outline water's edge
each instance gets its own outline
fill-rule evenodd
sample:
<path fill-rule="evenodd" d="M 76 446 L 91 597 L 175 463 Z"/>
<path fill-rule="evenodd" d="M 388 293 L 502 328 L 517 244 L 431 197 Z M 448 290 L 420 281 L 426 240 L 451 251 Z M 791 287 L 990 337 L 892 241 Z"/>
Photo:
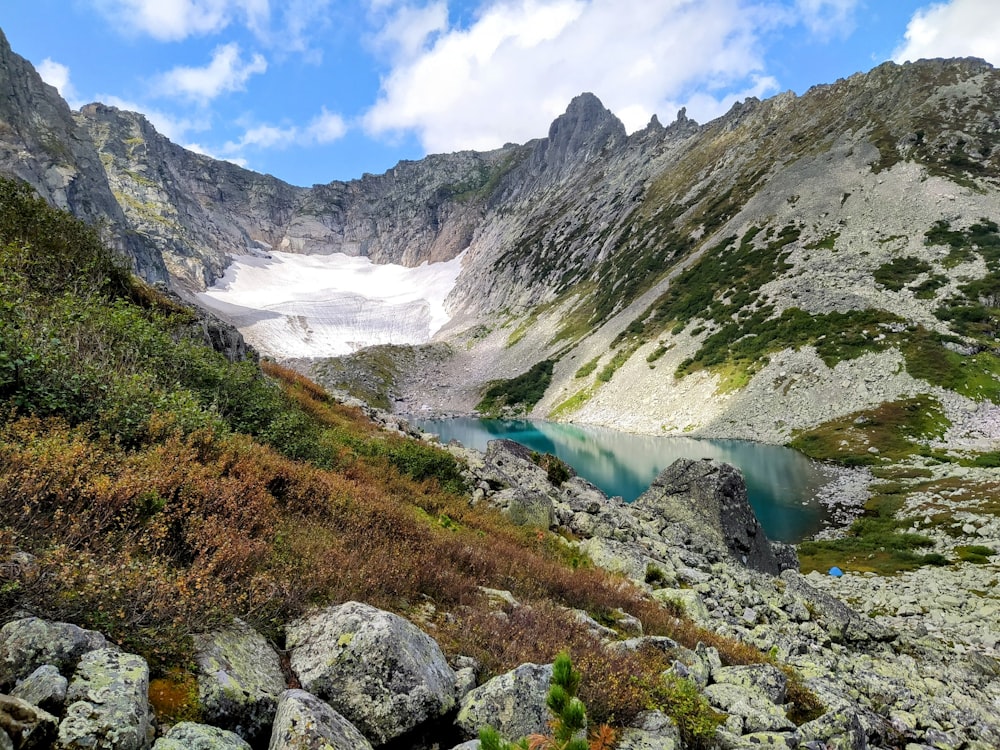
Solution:
<path fill-rule="evenodd" d="M 831 505 L 842 505 L 845 495 L 866 496 L 866 483 L 851 471 L 818 463 L 789 448 L 747 441 L 639 435 L 612 429 L 541 421 L 515 420 L 485 420 L 468 417 L 426 419 L 408 416 L 408 421 L 419 430 L 436 435 L 445 443 L 455 440 L 468 448 L 484 451 L 489 440 L 504 438 L 514 440 L 533 450 L 556 455 L 610 496 L 619 496 L 630 502 L 647 489 L 658 473 L 679 458 L 711 458 L 729 463 L 740 469 L 746 480 L 749 499 L 768 536 L 779 541 L 798 542 L 842 521 L 843 514 L 831 511 Z"/>

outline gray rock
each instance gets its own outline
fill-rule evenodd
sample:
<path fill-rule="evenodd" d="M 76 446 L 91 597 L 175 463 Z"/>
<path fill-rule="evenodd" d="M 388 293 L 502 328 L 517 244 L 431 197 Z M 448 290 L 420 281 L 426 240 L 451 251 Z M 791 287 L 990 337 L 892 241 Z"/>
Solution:
<path fill-rule="evenodd" d="M 300 679 L 303 688 L 325 700 L 376 744 L 381 744 L 449 711 L 455 704 L 456 679 L 437 643 L 413 624 L 398 616 L 358 602 L 349 602 L 288 625 L 287 645 L 291 652 L 291 666 Z"/>
<path fill-rule="evenodd" d="M 7 732 L 0 727 L 0 750 L 15 750 L 13 742 Z"/>
<path fill-rule="evenodd" d="M 781 579 L 786 583 L 788 591 L 807 601 L 832 640 L 837 642 L 893 641 L 899 636 L 896 632 L 855 611 L 839 600 L 809 585 L 801 574 L 788 570 L 781 573 Z"/>
<path fill-rule="evenodd" d="M 795 726 L 780 707 L 774 705 L 764 694 L 748 688 L 729 684 L 711 684 L 704 689 L 704 694 L 713 705 L 727 713 L 742 718 L 746 733 L 794 730 Z"/>
<path fill-rule="evenodd" d="M 371 744 L 350 722 L 319 698 L 303 690 L 287 690 L 280 698 L 268 750 L 371 750 Z"/>
<path fill-rule="evenodd" d="M 533 526 L 548 529 L 555 519 L 553 497 L 557 492 L 548 478 L 546 471 L 531 460 L 531 451 L 518 443 L 508 440 L 495 440 L 488 443 L 481 475 L 491 486 L 502 488 L 490 497 L 490 503 L 498 508 L 516 524 Z"/>
<path fill-rule="evenodd" d="M 67 623 L 45 621 L 33 616 L 9 622 L 0 629 L 0 689 L 12 686 L 16 680 L 25 678 L 39 667 L 47 664 L 55 666 L 62 673 L 70 675 L 82 656 L 88 652 L 109 647 L 107 640 L 101 634 Z"/>
<path fill-rule="evenodd" d="M 787 688 L 787 677 L 780 669 L 768 664 L 757 664 L 755 665 L 723 667 L 715 670 L 712 676 L 716 683 L 730 684 L 750 688 L 763 694 L 774 704 L 785 704 Z"/>
<path fill-rule="evenodd" d="M 237 619 L 230 627 L 210 633 L 194 636 L 195 658 L 198 668 L 199 697 L 204 719 L 213 724 L 233 731 L 250 742 L 267 735 L 277 706 L 277 699 L 287 687 L 278 656 L 263 636 L 241 621 Z"/>
<path fill-rule="evenodd" d="M 60 714 L 66 698 L 68 683 L 67 679 L 60 674 L 54 665 L 43 665 L 35 670 L 11 691 L 11 695 L 56 714 Z"/>
<path fill-rule="evenodd" d="M 250 750 L 251 746 L 242 738 L 233 732 L 216 727 L 192 722 L 182 722 L 175 725 L 162 737 L 157 740 L 153 746 L 152 750 Z"/>
<path fill-rule="evenodd" d="M 647 491 L 634 502 L 635 507 L 660 515 L 668 521 L 684 526 L 691 534 L 702 539 L 708 548 L 730 555 L 748 567 L 775 575 L 780 572 L 781 566 L 747 499 L 746 486 L 741 473 L 731 465 L 710 460 L 679 459 L 660 473 Z"/>
<path fill-rule="evenodd" d="M 4 747 L 4 738 L 11 748 L 21 749 L 48 748 L 55 737 L 58 726 L 58 719 L 42 709 L 16 697 L 0 694 L 0 747 Z"/>
<path fill-rule="evenodd" d="M 473 739 L 475 740 L 470 740 L 453 747 L 452 750 L 480 750 L 481 744 L 479 739 Z"/>
<path fill-rule="evenodd" d="M 484 726 L 493 726 L 503 737 L 513 740 L 535 733 L 544 733 L 547 729 L 550 715 L 546 706 L 546 698 L 552 676 L 552 665 L 523 664 L 510 672 L 497 676 L 471 692 L 462 699 L 456 723 L 467 737 L 475 737 Z"/>
<path fill-rule="evenodd" d="M 149 674 L 146 662 L 139 656 L 109 649 L 88 652 L 81 659 L 68 688 L 66 714 L 59 726 L 58 745 L 59 750 L 138 750 L 149 746 L 150 714 L 148 702 Z"/>
<path fill-rule="evenodd" d="M 802 725 L 795 731 L 794 737 L 799 743 L 800 747 L 812 742 L 831 750 L 868 750 L 867 735 L 863 728 L 858 715 L 849 711 L 830 711 L 818 718 Z"/>
<path fill-rule="evenodd" d="M 622 730 L 615 747 L 619 750 L 674 750 L 681 746 L 674 738 L 635 728 L 627 728 Z"/>

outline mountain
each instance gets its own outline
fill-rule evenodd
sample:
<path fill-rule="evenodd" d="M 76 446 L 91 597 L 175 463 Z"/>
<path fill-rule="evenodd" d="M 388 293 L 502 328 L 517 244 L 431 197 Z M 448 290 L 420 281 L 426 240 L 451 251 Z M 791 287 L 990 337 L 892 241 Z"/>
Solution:
<path fill-rule="evenodd" d="M 963 449 L 994 451 L 1000 436 L 1000 361 L 998 357 L 1000 74 L 981 60 L 937 60 L 885 65 L 803 94 L 744 101 L 716 120 L 700 126 L 682 112 L 665 128 L 655 116 L 646 128 L 630 135 L 592 93 L 577 96 L 541 139 L 484 153 L 463 152 L 401 163 L 385 174 L 303 188 L 180 148 L 161 136 L 142 116 L 93 103 L 73 113 L 3 41 L 3 172 L 27 179 L 44 197 L 88 220 L 105 219 L 140 274 L 192 297 L 219 279 L 234 258 L 284 253 L 313 256 L 338 253 L 411 267 L 465 256 L 448 301 L 452 319 L 434 337 L 439 344 L 429 356 L 390 348 L 368 358 L 398 374 L 383 396 L 408 412 L 468 412 L 475 408 L 488 384 L 536 370 L 547 373 L 536 404 L 502 394 L 494 407 L 651 433 L 708 435 L 785 442 L 804 431 L 827 429 L 854 413 L 925 396 L 942 420 L 920 437 Z M 351 301 L 333 322 L 310 317 L 330 300 L 321 297 L 305 310 L 230 308 L 230 318 L 245 328 L 264 319 L 295 338 L 296 349 L 264 351 L 274 356 L 309 353 L 309 341 L 353 315 L 358 341 L 379 341 L 380 316 L 418 321 L 405 329 L 430 334 L 427 303 L 417 300 L 405 309 Z M 359 368 L 325 365 L 314 371 L 333 385 L 351 385 L 330 374 Z"/>

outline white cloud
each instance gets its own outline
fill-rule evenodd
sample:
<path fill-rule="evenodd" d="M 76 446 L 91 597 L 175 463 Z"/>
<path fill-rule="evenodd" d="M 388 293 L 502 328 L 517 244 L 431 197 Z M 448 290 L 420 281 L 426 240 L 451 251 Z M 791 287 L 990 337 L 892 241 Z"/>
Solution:
<path fill-rule="evenodd" d="M 83 104 L 70 80 L 70 70 L 68 66 L 54 61 L 50 58 L 45 58 L 36 68 L 41 78 L 47 83 L 56 88 L 72 109 L 77 109 Z"/>
<path fill-rule="evenodd" d="M 461 148 L 485 149 L 538 136 L 577 93 L 591 90 L 633 130 L 644 126 L 653 112 L 668 112 L 691 99 L 691 116 L 700 120 L 717 109 L 717 102 L 702 112 L 703 98 L 690 99 L 694 89 L 710 92 L 753 87 L 765 79 L 757 35 L 762 26 L 776 23 L 769 10 L 745 0 L 498 0 L 483 8 L 471 26 L 440 31 L 414 51 L 413 38 L 400 38 L 390 23 L 381 39 L 398 40 L 392 68 L 383 80 L 380 99 L 364 116 L 366 131 L 381 136 L 414 129 L 428 151 L 449 151 Z"/>
<path fill-rule="evenodd" d="M 395 59 L 411 59 L 423 49 L 429 39 L 448 28 L 448 12 L 447 3 L 442 0 L 437 0 L 424 7 L 402 6 L 389 15 L 374 38 L 375 48 Z M 373 6 L 373 11 L 377 12 L 385 7 L 384 3 Z"/>
<path fill-rule="evenodd" d="M 113 24 L 129 33 L 145 34 L 161 41 L 176 41 L 192 36 L 218 33 L 239 18 L 252 30 L 263 29 L 270 16 L 269 0 L 93 0 L 96 6 Z"/>
<path fill-rule="evenodd" d="M 308 146 L 328 144 L 337 140 L 344 136 L 349 128 L 341 116 L 330 112 L 324 107 L 319 115 L 315 116 L 306 126 L 290 125 L 259 124 L 248 127 L 239 139 L 226 142 L 220 151 L 228 157 L 238 157 L 245 149 L 283 149 L 292 146 Z"/>
<path fill-rule="evenodd" d="M 210 64 L 203 67 L 179 66 L 157 77 L 155 84 L 157 95 L 170 97 L 177 96 L 206 103 L 223 93 L 243 90 L 250 76 L 265 72 L 268 64 L 262 55 L 256 54 L 247 62 L 242 61 L 239 45 L 234 42 L 215 48 Z"/>
<path fill-rule="evenodd" d="M 339 139 L 347 133 L 347 124 L 340 115 L 328 112 L 324 107 L 319 115 L 312 120 L 305 130 L 305 136 L 308 141 L 319 144 L 330 143 Z"/>
<path fill-rule="evenodd" d="M 822 37 L 833 36 L 845 36 L 854 30 L 854 16 L 859 0 L 795 0 L 796 10 L 803 24 L 814 34 Z"/>
<path fill-rule="evenodd" d="M 912 61 L 923 58 L 972 56 L 983 58 L 994 64 L 1000 64 L 1000 16 L 994 3 L 981 0 L 953 0 L 932 5 L 916 12 L 908 24 L 905 34 L 905 42 L 892 54 L 896 62 Z"/>

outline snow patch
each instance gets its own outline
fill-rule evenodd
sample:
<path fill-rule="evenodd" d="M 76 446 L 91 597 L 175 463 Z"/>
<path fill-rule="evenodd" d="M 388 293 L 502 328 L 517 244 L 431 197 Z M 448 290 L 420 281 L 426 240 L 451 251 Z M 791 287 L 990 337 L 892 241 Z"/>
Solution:
<path fill-rule="evenodd" d="M 375 265 L 367 258 L 336 253 L 329 255 L 305 255 L 270 251 L 266 256 L 250 255 L 236 257 L 216 284 L 197 296 L 199 303 L 234 324 L 252 346 L 265 355 L 280 357 L 325 357 L 343 355 L 374 344 L 424 344 L 451 318 L 444 304 L 461 270 L 464 253 L 449 261 L 410 268 L 394 264 Z"/>

